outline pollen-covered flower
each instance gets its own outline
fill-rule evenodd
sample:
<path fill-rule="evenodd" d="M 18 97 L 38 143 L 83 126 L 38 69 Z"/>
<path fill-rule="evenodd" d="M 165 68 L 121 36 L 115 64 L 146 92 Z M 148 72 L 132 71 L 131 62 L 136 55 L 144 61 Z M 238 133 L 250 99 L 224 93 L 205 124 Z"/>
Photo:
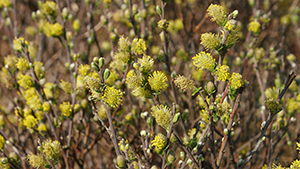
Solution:
<path fill-rule="evenodd" d="M 39 168 L 45 165 L 46 161 L 45 160 L 41 154 L 36 155 L 34 154 L 28 154 L 26 158 L 31 166 L 35 168 Z"/>
<path fill-rule="evenodd" d="M 51 36 L 53 37 L 57 37 L 63 34 L 63 29 L 61 25 L 59 23 L 51 24 L 48 22 L 45 24 L 44 24 L 43 28 L 43 32 L 44 32 L 46 36 L 51 37 Z"/>
<path fill-rule="evenodd" d="M 95 92 L 99 93 L 103 93 L 104 89 L 105 89 L 105 85 L 102 83 L 101 82 L 101 81 L 97 79 L 92 77 L 86 76 L 84 79 L 84 81 L 87 87 Z"/>
<path fill-rule="evenodd" d="M 72 107 L 70 103 L 71 102 L 63 102 L 62 105 L 61 103 L 59 108 L 61 112 L 61 115 L 63 115 L 67 117 L 70 117 L 72 114 Z"/>
<path fill-rule="evenodd" d="M 44 86 L 44 88 L 45 94 L 47 98 L 53 98 L 54 96 L 53 92 L 55 87 L 56 86 L 52 83 L 46 82 Z"/>
<path fill-rule="evenodd" d="M 124 36 L 121 36 L 118 42 L 118 47 L 119 45 L 118 49 L 119 51 L 130 52 L 130 43 L 128 39 L 129 38 L 124 38 Z"/>
<path fill-rule="evenodd" d="M 27 41 L 22 37 L 19 38 L 15 37 L 15 39 L 13 41 L 13 46 L 14 50 L 18 51 L 22 51 L 24 46 L 25 49 L 26 48 L 28 48 L 28 41 Z"/>
<path fill-rule="evenodd" d="M 210 33 L 204 33 L 202 34 L 201 35 L 201 39 L 200 37 L 201 43 L 199 44 L 201 44 L 206 48 L 204 49 L 210 50 L 214 50 L 212 49 L 219 50 L 221 47 L 221 38 L 218 34 Z"/>
<path fill-rule="evenodd" d="M 88 75 L 90 73 L 91 69 L 89 65 L 87 64 L 81 64 L 78 68 L 78 74 L 84 77 Z"/>
<path fill-rule="evenodd" d="M 260 24 L 257 20 L 253 20 L 255 21 L 250 22 L 248 26 L 248 31 L 253 32 L 255 34 L 261 33 L 260 32 Z"/>
<path fill-rule="evenodd" d="M 193 60 L 194 67 L 195 66 L 199 69 L 206 69 L 210 71 L 213 71 L 216 65 L 215 59 L 212 57 L 210 53 L 206 53 L 202 51 L 203 52 L 198 53 L 195 57 L 192 58 Z"/>
<path fill-rule="evenodd" d="M 207 10 L 208 11 L 208 15 L 210 16 L 212 21 L 216 21 L 219 25 L 224 26 L 227 21 L 227 14 L 225 10 L 222 6 L 214 4 L 211 4 Z"/>
<path fill-rule="evenodd" d="M 278 92 L 276 88 L 274 87 L 270 87 L 266 89 L 264 93 L 265 93 L 265 97 L 268 98 L 272 98 L 274 100 L 278 99 L 277 98 L 278 93 L 276 92 Z"/>
<path fill-rule="evenodd" d="M 47 1 L 41 5 L 41 10 L 44 14 L 49 15 L 55 17 L 56 17 L 58 10 L 58 6 L 55 2 L 51 1 Z"/>
<path fill-rule="evenodd" d="M 143 82 L 143 80 L 142 75 L 138 72 L 133 71 L 135 70 L 131 70 L 127 73 L 126 78 L 126 83 L 128 87 L 128 88 L 133 89 L 134 89 L 139 86 L 142 86 Z"/>
<path fill-rule="evenodd" d="M 135 38 L 132 43 L 132 51 L 140 55 L 143 54 L 144 54 L 144 53 L 146 49 L 146 44 L 144 40 L 142 39 Z"/>
<path fill-rule="evenodd" d="M 217 115 L 220 117 L 226 114 L 229 114 L 231 109 L 232 109 L 231 105 L 226 101 L 225 101 L 223 102 L 221 103 L 223 104 L 219 104 L 217 108 Z"/>
<path fill-rule="evenodd" d="M 270 112 L 274 114 L 278 113 L 281 109 L 281 107 L 280 103 L 275 100 L 274 100 L 271 98 L 266 98 L 265 103 L 266 107 L 270 110 Z"/>
<path fill-rule="evenodd" d="M 47 126 L 43 123 L 39 124 L 39 126 L 37 128 L 37 129 L 39 132 L 43 132 L 47 131 Z"/>
<path fill-rule="evenodd" d="M 161 150 L 165 148 L 167 145 L 167 140 L 166 135 L 165 137 L 162 133 L 158 133 L 155 137 L 153 141 L 151 142 L 152 146 L 154 146 Z"/>
<path fill-rule="evenodd" d="M 63 80 L 61 78 L 61 82 L 59 84 L 60 88 L 67 93 L 70 94 L 73 92 L 71 83 Z"/>
<path fill-rule="evenodd" d="M 28 127 L 26 128 L 34 128 L 36 125 L 38 121 L 33 115 L 29 115 L 25 116 L 25 119 L 23 120 L 23 124 L 26 126 Z"/>
<path fill-rule="evenodd" d="M 215 75 L 217 76 L 218 81 L 225 81 L 229 79 L 230 78 L 229 67 L 226 65 L 220 65 L 222 66 L 218 66 L 216 69 Z"/>
<path fill-rule="evenodd" d="M 120 61 L 124 63 L 128 63 L 128 62 L 130 59 L 130 54 L 127 52 L 123 51 L 119 51 L 114 54 L 114 59 Z"/>
<path fill-rule="evenodd" d="M 242 79 L 242 75 L 238 73 L 236 73 L 234 72 L 231 77 L 230 80 L 230 87 L 233 89 L 237 89 L 243 86 L 244 84 L 243 80 Z"/>
<path fill-rule="evenodd" d="M 5 140 L 3 136 L 1 134 L 0 137 L 0 150 L 3 151 L 5 143 Z"/>
<path fill-rule="evenodd" d="M 104 94 L 102 98 L 105 103 L 111 107 L 115 108 L 116 107 L 120 105 L 121 104 L 122 104 L 123 99 L 122 101 L 123 93 L 122 94 L 121 90 L 116 89 L 113 87 L 106 87 L 105 91 L 104 89 Z"/>
<path fill-rule="evenodd" d="M 152 75 L 149 75 L 148 79 L 149 85 L 150 85 L 152 90 L 156 92 L 159 92 L 166 89 L 168 86 L 168 82 L 167 84 L 168 79 L 166 75 L 163 72 L 159 71 L 155 71 Z"/>
<path fill-rule="evenodd" d="M 289 167 L 292 169 L 296 169 L 300 168 L 300 160 L 297 159 L 293 161 L 291 166 Z"/>
<path fill-rule="evenodd" d="M 39 79 L 43 78 L 45 74 L 45 68 L 43 66 L 43 62 L 39 62 L 35 61 L 34 62 L 33 66 L 34 64 L 34 70 Z"/>
<path fill-rule="evenodd" d="M 16 66 L 21 72 L 25 72 L 25 71 L 29 70 L 29 65 L 26 59 L 27 58 L 21 57 L 19 58 L 18 59 L 18 60 L 16 64 Z"/>
<path fill-rule="evenodd" d="M 151 57 L 147 55 L 143 55 L 143 57 L 142 58 L 138 58 L 138 59 L 137 63 L 138 62 L 140 66 L 139 67 L 140 71 L 144 73 L 147 73 L 152 70 L 154 62 L 154 61 Z"/>
<path fill-rule="evenodd" d="M 164 30 L 166 30 L 168 28 L 169 24 L 169 22 L 167 20 L 163 19 L 158 22 L 158 27 Z"/>
<path fill-rule="evenodd" d="M 152 112 L 152 115 L 155 119 L 158 124 L 159 125 L 165 129 L 167 131 L 169 130 L 169 126 L 171 121 L 171 113 L 170 108 L 164 105 L 159 105 L 155 106 L 151 108 Z"/>
<path fill-rule="evenodd" d="M 150 96 L 151 98 L 151 94 L 149 90 L 144 87 L 138 86 L 133 89 L 132 90 L 132 95 L 136 97 L 140 97 L 138 98 L 143 97 L 149 98 Z"/>
<path fill-rule="evenodd" d="M 186 77 L 184 76 L 180 75 L 176 77 L 174 81 L 175 85 L 179 88 L 184 91 L 191 90 L 195 89 L 195 85 L 194 81 L 189 78 L 190 77 Z"/>
<path fill-rule="evenodd" d="M 18 80 L 18 84 L 25 89 L 26 89 L 30 88 L 34 86 L 34 81 L 32 77 L 28 75 L 26 75 L 20 74 L 17 78 Z"/>
<path fill-rule="evenodd" d="M 4 7 L 9 7 L 11 5 L 11 1 L 9 0 L 1 0 L 0 3 L 0 7 L 1 9 L 4 5 Z"/>
<path fill-rule="evenodd" d="M 57 141 L 46 140 L 46 141 L 42 143 L 42 148 L 43 154 L 44 152 L 47 157 L 47 159 L 54 160 L 56 160 L 61 156 L 60 151 L 60 143 Z"/>

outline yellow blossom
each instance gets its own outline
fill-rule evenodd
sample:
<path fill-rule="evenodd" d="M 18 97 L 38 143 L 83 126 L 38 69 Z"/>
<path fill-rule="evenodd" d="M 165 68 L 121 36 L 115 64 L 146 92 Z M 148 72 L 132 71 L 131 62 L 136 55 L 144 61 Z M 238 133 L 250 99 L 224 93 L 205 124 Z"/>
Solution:
<path fill-rule="evenodd" d="M 250 22 L 248 26 L 248 31 L 253 32 L 255 34 L 261 33 L 260 32 L 260 24 L 257 20 L 253 20 L 255 21 Z"/>
<path fill-rule="evenodd" d="M 24 117 L 26 118 L 23 120 L 23 124 L 26 126 L 28 127 L 26 128 L 34 128 L 35 127 L 37 123 L 37 119 L 32 115 L 28 115 Z"/>
<path fill-rule="evenodd" d="M 60 152 L 60 143 L 57 141 L 55 141 L 47 140 L 42 143 L 42 148 L 43 154 L 44 152 L 47 157 L 47 159 L 56 160 L 58 160 L 61 155 Z"/>
<path fill-rule="evenodd" d="M 39 132 L 43 132 L 47 131 L 47 126 L 43 123 L 41 123 L 37 128 L 37 129 Z"/>
<path fill-rule="evenodd" d="M 144 54 L 144 53 L 146 49 L 146 44 L 144 40 L 143 39 L 139 39 L 135 38 L 132 43 L 132 48 L 133 52 L 134 52 L 140 55 L 143 54 Z"/>
<path fill-rule="evenodd" d="M 216 21 L 219 25 L 223 26 L 227 21 L 227 16 L 226 16 L 227 14 L 223 7 L 219 5 L 213 4 L 212 4 L 208 7 L 207 12 L 208 10 L 208 15 L 210 16 L 212 21 Z"/>
<path fill-rule="evenodd" d="M 72 114 L 72 105 L 71 107 L 70 102 L 63 102 L 62 105 L 61 103 L 59 108 L 61 112 L 61 115 L 63 115 L 67 117 L 70 117 Z"/>
<path fill-rule="evenodd" d="M 218 66 L 216 69 L 215 75 L 216 75 L 218 80 L 221 81 L 225 81 L 229 79 L 230 75 L 229 71 L 228 73 L 229 67 L 226 65 L 220 65 L 222 66 Z"/>
<path fill-rule="evenodd" d="M 242 75 L 241 75 L 238 73 L 236 73 L 234 72 L 231 77 L 230 80 L 230 87 L 233 89 L 237 89 L 243 86 L 244 84 L 244 82 L 242 80 Z"/>
<path fill-rule="evenodd" d="M 35 61 L 34 62 L 33 66 L 34 64 L 34 70 L 36 74 L 39 79 L 43 78 L 45 74 L 45 68 L 43 66 L 43 62 L 39 62 Z"/>
<path fill-rule="evenodd" d="M 192 90 L 196 88 L 195 85 L 194 81 L 189 78 L 190 77 L 186 77 L 184 76 L 180 75 L 176 77 L 174 81 L 175 85 L 179 88 L 184 91 L 188 90 Z"/>
<path fill-rule="evenodd" d="M 159 92 L 166 89 L 168 86 L 168 79 L 164 73 L 160 71 L 155 71 L 152 75 L 149 75 L 148 79 L 149 85 L 150 85 L 152 90 L 156 92 Z"/>
<path fill-rule="evenodd" d="M 217 108 L 217 115 L 220 117 L 226 114 L 228 114 L 226 115 L 230 114 L 230 110 L 232 109 L 231 105 L 226 101 L 225 101 L 223 102 L 221 103 L 223 104 L 219 104 Z"/>
<path fill-rule="evenodd" d="M 5 7 L 9 7 L 11 5 L 11 1 L 9 0 L 0 0 L 0 8 Z"/>
<path fill-rule="evenodd" d="M 51 37 L 49 36 L 56 37 L 57 37 L 63 34 L 63 29 L 61 25 L 57 23 L 53 24 L 50 24 L 48 21 L 45 25 L 44 23 L 43 29 L 43 33 L 44 32 L 46 36 Z"/>
<path fill-rule="evenodd" d="M 18 59 L 18 60 L 16 64 L 16 66 L 20 71 L 24 73 L 25 71 L 29 70 L 29 65 L 25 57 L 21 57 L 19 58 Z"/>
<path fill-rule="evenodd" d="M 69 94 L 73 93 L 72 86 L 73 85 L 69 82 L 65 81 L 61 79 L 61 82 L 59 84 L 60 88 L 64 91 Z"/>
<path fill-rule="evenodd" d="M 51 1 L 46 1 L 46 2 L 42 4 L 41 9 L 42 12 L 47 15 L 52 15 L 50 16 L 56 17 L 58 9 L 58 6 L 55 2 Z"/>
<path fill-rule="evenodd" d="M 162 105 L 159 105 L 155 106 L 151 108 L 152 112 L 152 115 L 155 119 L 158 125 L 160 125 L 162 127 L 167 131 L 169 130 L 169 126 L 171 122 L 171 112 L 169 107 Z"/>
<path fill-rule="evenodd" d="M 35 168 L 39 168 L 45 165 L 46 161 L 45 160 L 41 154 L 36 155 L 32 154 L 28 154 L 26 158 L 31 166 Z"/>
<path fill-rule="evenodd" d="M 127 73 L 126 78 L 126 83 L 128 87 L 128 88 L 133 89 L 134 89 L 139 86 L 142 86 L 143 82 L 143 80 L 142 75 L 138 72 L 133 71 L 135 70 L 131 70 Z"/>
<path fill-rule="evenodd" d="M 126 39 L 124 36 L 121 36 L 118 42 L 118 49 L 119 51 L 128 52 L 130 51 L 130 43 L 127 37 Z"/>
<path fill-rule="evenodd" d="M 215 68 L 216 64 L 215 60 L 211 55 L 210 53 L 206 53 L 202 51 L 203 52 L 198 53 L 195 57 L 192 58 L 193 60 L 194 67 L 195 66 L 199 69 L 206 69 L 210 71 L 213 71 Z"/>
<path fill-rule="evenodd" d="M 161 150 L 167 146 L 167 140 L 166 135 L 165 137 L 162 133 L 158 133 L 155 137 L 153 141 L 151 142 L 152 146 L 154 146 Z"/>
<path fill-rule="evenodd" d="M 76 33 L 78 32 L 80 27 L 80 23 L 78 19 L 77 19 L 73 21 L 73 28 Z"/>
<path fill-rule="evenodd" d="M 168 28 L 169 24 L 169 22 L 167 20 L 163 19 L 158 22 L 158 27 L 164 30 L 166 30 Z"/>
<path fill-rule="evenodd" d="M 78 68 L 78 74 L 84 77 L 88 75 L 90 73 L 91 69 L 89 65 L 85 64 L 81 64 Z"/>
<path fill-rule="evenodd" d="M 105 88 L 104 94 L 102 98 L 105 103 L 111 107 L 115 108 L 116 107 L 123 103 L 122 102 L 123 100 L 122 101 L 123 93 L 119 90 L 118 90 L 113 87 L 106 87 L 106 90 Z"/>
<path fill-rule="evenodd" d="M 210 50 L 214 50 L 212 49 L 218 50 L 222 47 L 221 44 L 221 38 L 218 34 L 210 33 L 205 33 L 201 34 L 201 39 L 200 37 L 201 43 L 199 44 L 201 44 L 206 48 L 204 49 Z"/>
<path fill-rule="evenodd" d="M 14 50 L 18 51 L 22 51 L 24 46 L 25 49 L 26 48 L 28 47 L 28 41 L 27 41 L 22 37 L 19 38 L 15 37 L 15 39 L 13 41 L 13 46 Z"/>
<path fill-rule="evenodd" d="M 138 62 L 140 66 L 139 67 L 140 71 L 144 73 L 147 73 L 152 70 L 154 62 L 154 60 L 149 56 L 145 55 L 144 54 L 142 58 L 138 58 Z"/>
<path fill-rule="evenodd" d="M 31 76 L 27 75 L 20 74 L 17 78 L 18 80 L 18 84 L 25 89 L 27 89 L 34 86 L 34 82 Z"/>

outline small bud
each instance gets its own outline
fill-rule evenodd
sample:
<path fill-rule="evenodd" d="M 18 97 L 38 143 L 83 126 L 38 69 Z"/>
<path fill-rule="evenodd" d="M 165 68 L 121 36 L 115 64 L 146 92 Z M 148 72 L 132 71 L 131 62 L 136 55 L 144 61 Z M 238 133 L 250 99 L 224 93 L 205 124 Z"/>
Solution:
<path fill-rule="evenodd" d="M 137 4 L 133 4 L 132 7 L 132 14 L 134 15 L 138 13 L 138 8 Z"/>
<path fill-rule="evenodd" d="M 74 15 L 70 14 L 68 15 L 68 19 L 70 22 L 73 21 L 73 16 Z"/>
<path fill-rule="evenodd" d="M 288 141 L 287 144 L 288 146 L 292 146 L 292 142 L 290 141 Z"/>
<path fill-rule="evenodd" d="M 171 164 L 176 160 L 175 155 L 174 149 L 173 151 L 172 149 L 168 152 L 166 162 L 167 160 L 167 165 L 170 165 Z"/>
<path fill-rule="evenodd" d="M 103 68 L 105 61 L 106 60 L 102 57 L 100 58 L 99 59 L 99 67 L 102 68 Z"/>
<path fill-rule="evenodd" d="M 36 13 L 36 12 L 33 11 L 31 14 L 32 19 L 35 20 L 36 20 L 36 16 L 37 18 Z"/>
<path fill-rule="evenodd" d="M 118 155 L 117 159 L 116 160 L 116 166 L 119 168 L 125 168 L 126 166 L 126 162 L 125 158 L 121 155 Z"/>
<path fill-rule="evenodd" d="M 156 7 L 156 12 L 160 15 L 162 15 L 162 9 L 158 4 Z"/>
<path fill-rule="evenodd" d="M 151 127 L 153 123 L 153 117 L 148 117 L 147 122 L 148 126 Z"/>
<path fill-rule="evenodd" d="M 140 133 L 141 136 L 146 136 L 147 132 L 144 130 L 143 129 Z"/>
<path fill-rule="evenodd" d="M 186 156 L 184 152 L 182 151 L 181 150 L 180 155 L 181 160 L 185 160 Z"/>
<path fill-rule="evenodd" d="M 106 68 L 103 73 L 103 80 L 105 80 L 109 78 L 110 74 L 110 70 L 107 68 Z"/>
<path fill-rule="evenodd" d="M 97 63 L 98 65 L 99 63 L 99 58 L 98 57 L 94 57 L 93 60 L 93 62 Z"/>
<path fill-rule="evenodd" d="M 261 129 L 263 129 L 265 127 L 266 123 L 266 121 L 263 121 L 261 125 Z"/>
<path fill-rule="evenodd" d="M 133 65 L 133 66 L 137 71 L 139 68 L 139 67 L 138 63 L 135 62 Z"/>
<path fill-rule="evenodd" d="M 62 13 L 63 19 L 66 20 L 68 16 L 68 10 L 65 6 L 65 8 L 63 8 Z"/>
<path fill-rule="evenodd" d="M 213 83 L 214 82 L 209 81 L 206 85 L 205 87 L 206 91 L 210 94 L 213 94 L 215 91 L 215 87 Z"/>
<path fill-rule="evenodd" d="M 238 14 L 239 13 L 238 10 L 234 10 L 232 13 L 233 18 L 237 18 L 236 17 Z"/>
<path fill-rule="evenodd" d="M 8 164 L 8 158 L 6 157 L 2 157 L 1 159 L 1 163 L 4 164 Z"/>
<path fill-rule="evenodd" d="M 91 62 L 91 68 L 97 72 L 100 71 L 99 67 L 95 62 Z"/>
<path fill-rule="evenodd" d="M 228 129 L 226 127 L 223 131 L 225 136 L 226 135 L 228 134 Z"/>
<path fill-rule="evenodd" d="M 73 72 L 73 76 L 75 80 L 77 77 L 77 73 L 75 72 Z"/>
<path fill-rule="evenodd" d="M 186 162 L 186 164 L 191 165 L 193 164 L 191 163 L 193 163 L 191 159 L 189 158 Z"/>
<path fill-rule="evenodd" d="M 265 141 L 266 137 L 264 136 L 260 139 L 263 141 Z"/>
<path fill-rule="evenodd" d="M 178 141 L 177 137 L 172 133 L 170 139 L 171 142 L 174 143 Z"/>
<path fill-rule="evenodd" d="M 11 19 L 7 17 L 5 20 L 5 26 L 8 26 L 6 27 L 10 26 L 11 22 Z"/>
<path fill-rule="evenodd" d="M 180 118 L 181 113 L 180 115 L 180 113 L 176 113 L 173 119 L 173 122 L 174 124 L 178 122 Z"/>

